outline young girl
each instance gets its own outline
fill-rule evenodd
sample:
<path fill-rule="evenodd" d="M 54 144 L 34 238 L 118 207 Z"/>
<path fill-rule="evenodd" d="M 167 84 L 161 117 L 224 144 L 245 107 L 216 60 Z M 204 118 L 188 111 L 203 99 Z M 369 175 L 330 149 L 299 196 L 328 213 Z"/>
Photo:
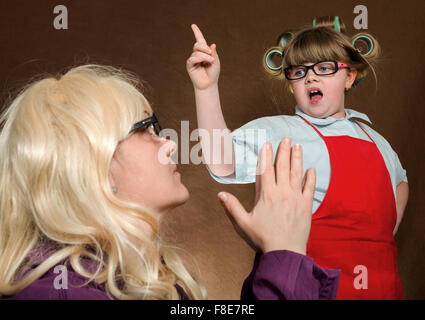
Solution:
<path fill-rule="evenodd" d="M 372 66 L 379 54 L 379 44 L 370 34 L 359 34 L 350 39 L 345 33 L 345 26 L 339 17 L 322 17 L 314 20 L 312 27 L 302 29 L 295 34 L 283 33 L 278 46 L 266 51 L 264 66 L 271 74 L 283 80 L 293 94 L 297 103 L 295 116 L 277 116 L 261 118 L 250 122 L 231 133 L 227 129 L 221 109 L 217 84 L 220 66 L 215 44 L 208 46 L 198 27 L 192 24 L 196 40 L 192 55 L 187 61 L 187 69 L 195 89 L 198 127 L 204 129 L 201 141 L 208 169 L 215 180 L 222 183 L 250 183 L 256 180 L 256 158 L 263 142 L 248 138 L 247 130 L 266 131 L 266 138 L 276 150 L 282 137 L 291 135 L 293 143 L 303 145 L 303 168 L 315 167 L 317 171 L 317 182 L 314 196 L 312 224 L 307 254 L 324 267 L 341 269 L 341 279 L 337 299 L 403 299 L 403 290 L 398 276 L 397 253 L 394 237 L 406 206 L 408 194 L 407 178 L 396 153 L 382 136 L 367 125 L 356 121 L 354 117 L 372 123 L 365 114 L 344 107 L 345 94 L 359 84 L 370 70 L 374 73 Z M 221 129 L 221 149 L 214 149 L 213 130 Z M 359 39 L 367 44 L 367 51 L 362 51 L 353 47 Z M 281 64 L 274 64 L 273 53 L 282 56 Z"/>

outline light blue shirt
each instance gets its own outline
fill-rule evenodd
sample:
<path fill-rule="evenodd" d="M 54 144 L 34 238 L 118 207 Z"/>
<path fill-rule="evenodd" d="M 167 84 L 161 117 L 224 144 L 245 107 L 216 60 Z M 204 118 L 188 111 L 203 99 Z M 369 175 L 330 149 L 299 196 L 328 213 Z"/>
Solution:
<path fill-rule="evenodd" d="M 316 187 L 314 195 L 313 208 L 313 214 L 322 201 L 328 189 L 330 178 L 330 158 L 325 142 L 314 129 L 298 116 L 281 115 L 260 118 L 252 121 L 233 131 L 232 135 L 235 155 L 235 178 L 216 176 L 207 168 L 213 178 L 218 182 L 225 184 L 245 184 L 255 182 L 255 175 L 258 153 L 265 142 L 271 142 L 273 148 L 274 158 L 279 144 L 283 137 L 290 136 L 293 144 L 297 143 L 302 145 L 303 155 L 303 174 L 308 168 L 315 167 L 316 171 Z M 323 136 L 340 136 L 345 135 L 369 141 L 369 138 L 354 121 L 355 117 L 371 123 L 370 119 L 365 114 L 349 109 L 345 109 L 345 117 L 338 119 L 331 117 L 323 118 L 314 118 L 305 113 L 296 105 L 296 113 L 303 117 L 318 129 Z M 396 187 L 403 181 L 407 182 L 406 170 L 404 170 L 397 155 L 385 138 L 364 123 L 357 122 L 373 139 L 382 155 L 389 172 L 395 197 L 396 197 Z M 254 139 L 253 132 L 257 133 Z"/>

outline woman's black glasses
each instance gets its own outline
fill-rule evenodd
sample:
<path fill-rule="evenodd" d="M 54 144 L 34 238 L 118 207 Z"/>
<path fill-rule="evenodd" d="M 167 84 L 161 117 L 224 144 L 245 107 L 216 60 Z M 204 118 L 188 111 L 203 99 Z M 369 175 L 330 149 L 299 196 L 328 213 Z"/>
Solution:
<path fill-rule="evenodd" d="M 155 134 L 159 135 L 159 133 L 161 130 L 161 128 L 158 119 L 157 119 L 155 114 L 152 114 L 152 116 L 145 119 L 139 122 L 135 123 L 130 131 L 130 133 L 131 133 L 136 130 L 147 127 L 149 127 L 151 124 L 155 133 Z"/>

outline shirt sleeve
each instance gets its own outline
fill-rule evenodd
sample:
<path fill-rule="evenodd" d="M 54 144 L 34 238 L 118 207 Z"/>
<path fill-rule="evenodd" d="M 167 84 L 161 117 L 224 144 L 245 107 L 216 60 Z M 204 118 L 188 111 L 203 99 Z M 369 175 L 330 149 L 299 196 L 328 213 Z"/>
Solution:
<path fill-rule="evenodd" d="M 394 173 L 395 177 L 395 185 L 398 186 L 402 181 L 408 183 L 406 170 L 402 167 L 401 163 L 397 154 L 392 147 L 388 141 L 383 137 L 381 138 L 385 141 L 384 142 L 383 144 L 387 151 L 391 160 L 390 161 L 393 168 Z"/>
<path fill-rule="evenodd" d="M 397 154 L 394 150 L 390 149 L 393 151 L 393 157 L 396 169 L 396 182 L 398 186 L 401 182 L 408 182 L 406 170 L 402 167 L 401 163 Z"/>
<path fill-rule="evenodd" d="M 403 167 L 396 152 L 394 150 L 388 141 L 380 134 L 374 130 L 364 123 L 359 123 L 371 136 L 377 145 L 379 150 L 383 156 L 388 170 L 390 174 L 393 185 L 393 190 L 402 182 L 408 182 L 406 170 Z"/>
<path fill-rule="evenodd" d="M 293 252 L 285 250 L 273 251 L 263 254 L 257 253 L 252 271 L 244 282 L 241 294 L 241 299 L 246 300 L 290 300 L 335 299 L 336 297 L 339 284 L 340 270 L 332 269 L 324 269 L 319 266 L 309 257 Z"/>
<path fill-rule="evenodd" d="M 255 182 L 256 176 L 257 158 L 263 144 L 270 139 L 268 122 L 270 122 L 270 117 L 257 119 L 252 121 L 235 130 L 231 133 L 233 144 L 235 160 L 235 174 L 228 177 L 220 177 L 213 174 L 207 164 L 206 168 L 212 177 L 214 179 L 218 182 L 224 184 L 246 184 Z"/>

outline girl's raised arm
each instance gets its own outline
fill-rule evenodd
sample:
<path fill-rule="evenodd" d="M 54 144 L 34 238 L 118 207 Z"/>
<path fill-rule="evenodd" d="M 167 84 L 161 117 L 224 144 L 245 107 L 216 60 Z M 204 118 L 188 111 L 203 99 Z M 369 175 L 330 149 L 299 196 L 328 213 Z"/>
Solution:
<path fill-rule="evenodd" d="M 206 163 L 214 174 L 218 176 L 228 176 L 234 174 L 234 162 L 233 141 L 224 119 L 220 103 L 218 85 L 218 81 L 220 70 L 220 63 L 215 44 L 209 46 L 197 25 L 191 24 L 196 41 L 193 47 L 193 51 L 186 64 L 187 70 L 194 86 L 199 134 L 204 158 Z"/>

